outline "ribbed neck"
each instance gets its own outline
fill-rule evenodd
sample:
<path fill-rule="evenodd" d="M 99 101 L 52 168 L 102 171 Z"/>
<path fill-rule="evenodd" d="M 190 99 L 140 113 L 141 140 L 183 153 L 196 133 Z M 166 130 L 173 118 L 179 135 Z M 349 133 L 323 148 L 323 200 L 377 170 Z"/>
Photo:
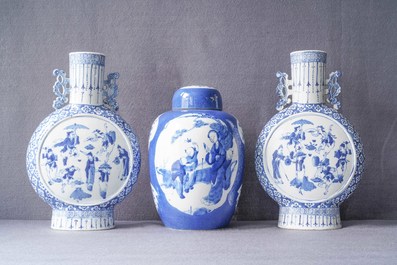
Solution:
<path fill-rule="evenodd" d="M 105 57 L 103 54 L 90 52 L 74 52 L 69 54 L 70 74 L 70 104 L 78 104 L 101 105 L 103 104 L 103 97 L 102 97 L 104 82 L 104 77 Z"/>
<path fill-rule="evenodd" d="M 305 50 L 303 51 L 295 51 L 290 54 L 291 60 L 292 88 L 293 89 L 292 98 L 292 103 L 311 104 L 315 104 L 324 103 L 324 97 L 326 86 L 325 67 L 326 69 L 326 58 L 327 54 L 325 52 L 316 50 Z"/>

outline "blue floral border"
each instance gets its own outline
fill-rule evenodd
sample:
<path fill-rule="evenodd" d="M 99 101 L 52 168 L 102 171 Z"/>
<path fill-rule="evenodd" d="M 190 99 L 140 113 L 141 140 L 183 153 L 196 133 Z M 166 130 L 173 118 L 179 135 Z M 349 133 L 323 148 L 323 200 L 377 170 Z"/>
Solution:
<path fill-rule="evenodd" d="M 325 64 L 327 55 L 325 52 L 319 51 L 301 51 L 299 52 L 295 52 L 290 54 L 291 64 L 301 63 L 314 62 L 320 62 Z"/>
<path fill-rule="evenodd" d="M 141 161 L 139 144 L 136 136 L 131 127 L 118 115 L 102 106 L 84 105 L 68 105 L 63 108 L 55 111 L 42 121 L 34 133 L 31 139 L 28 147 L 26 160 L 28 176 L 33 187 L 36 192 L 41 198 L 55 209 L 73 211 L 100 211 L 106 208 L 112 207 L 124 200 L 127 195 L 132 191 L 133 186 L 136 182 L 140 169 L 140 165 Z M 108 119 L 120 127 L 130 141 L 134 158 L 131 172 L 127 183 L 123 190 L 114 198 L 104 203 L 91 206 L 82 206 L 72 205 L 59 200 L 50 193 L 40 179 L 37 161 L 37 154 L 44 138 L 53 127 L 56 124 L 62 120 L 79 114 L 95 114 Z"/>
<path fill-rule="evenodd" d="M 105 56 L 101 54 L 89 53 L 71 53 L 69 56 L 69 61 L 70 65 L 79 64 L 90 64 L 104 66 L 105 64 Z"/>
<path fill-rule="evenodd" d="M 335 110 L 320 104 L 293 104 L 288 108 L 273 116 L 263 129 L 258 139 L 255 154 L 255 166 L 258 177 L 261 184 L 270 197 L 280 204 L 279 205 L 284 207 L 307 208 L 319 208 L 338 207 L 340 203 L 347 199 L 354 191 L 357 187 L 364 169 L 364 162 L 365 158 L 363 152 L 363 147 L 359 136 L 357 132 L 355 132 L 353 126 L 339 113 Z M 344 191 L 335 197 L 323 202 L 311 203 L 305 203 L 296 201 L 281 194 L 270 182 L 265 173 L 263 162 L 263 150 L 266 140 L 273 128 L 278 125 L 279 122 L 294 114 L 300 113 L 302 112 L 311 112 L 324 114 L 338 121 L 347 131 L 351 135 L 356 151 L 357 162 L 353 177 L 348 187 L 346 187 Z"/>

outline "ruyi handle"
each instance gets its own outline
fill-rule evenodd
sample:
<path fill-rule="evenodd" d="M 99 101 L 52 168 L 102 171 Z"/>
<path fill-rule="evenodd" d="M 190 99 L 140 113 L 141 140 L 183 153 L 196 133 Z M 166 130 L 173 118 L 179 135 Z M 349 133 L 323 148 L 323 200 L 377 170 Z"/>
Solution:
<path fill-rule="evenodd" d="M 53 74 L 56 78 L 56 82 L 55 82 L 53 87 L 53 91 L 57 97 L 53 102 L 53 108 L 56 110 L 61 108 L 65 106 L 68 101 L 68 97 L 66 96 L 70 93 L 70 89 L 71 88 L 67 87 L 69 83 L 69 78 L 66 78 L 66 74 L 64 70 L 56 69 L 54 69 Z"/>
<path fill-rule="evenodd" d="M 276 109 L 279 111 L 283 110 L 285 106 L 291 103 L 291 99 L 290 97 L 292 94 L 292 89 L 290 89 L 291 83 L 289 79 L 287 74 L 280 71 L 276 73 L 277 79 L 278 77 L 279 82 L 276 88 L 276 92 L 277 94 L 280 98 L 276 105 Z"/>
<path fill-rule="evenodd" d="M 328 89 L 326 90 L 327 98 L 327 103 L 328 101 L 332 105 L 335 110 L 338 110 L 341 106 L 341 104 L 338 98 L 337 99 L 338 96 L 341 92 L 341 87 L 338 82 L 338 80 L 342 75 L 343 74 L 339 71 L 334 71 L 336 72 L 332 72 L 329 76 L 329 78 L 327 81 Z"/>
<path fill-rule="evenodd" d="M 111 73 L 107 75 L 108 79 L 104 81 L 103 100 L 104 104 L 109 108 L 114 111 L 118 111 L 119 107 L 116 98 L 118 94 L 118 86 L 116 82 L 116 81 L 119 77 L 119 73 L 115 72 L 116 73 Z"/>

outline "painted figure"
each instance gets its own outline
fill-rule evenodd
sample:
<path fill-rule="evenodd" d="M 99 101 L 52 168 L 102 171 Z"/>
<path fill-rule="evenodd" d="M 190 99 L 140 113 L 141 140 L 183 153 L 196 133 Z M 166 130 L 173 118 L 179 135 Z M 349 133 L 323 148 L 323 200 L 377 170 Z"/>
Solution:
<path fill-rule="evenodd" d="M 113 146 L 116 140 L 116 132 L 114 131 L 108 131 L 107 128 L 107 124 L 104 125 L 106 132 L 102 132 L 101 130 L 97 129 L 94 130 L 93 133 L 94 136 L 87 139 L 89 141 L 95 142 L 99 140 L 103 141 L 102 142 L 100 153 L 104 153 L 107 152 L 108 148 L 111 146 Z M 107 153 L 107 157 L 109 156 L 112 150 L 111 151 Z"/>
<path fill-rule="evenodd" d="M 297 173 L 305 170 L 304 162 L 306 158 L 306 153 L 303 152 L 301 147 L 299 146 L 297 146 L 295 154 L 293 151 L 291 154 L 291 159 L 294 159 L 295 167 L 295 169 Z"/>
<path fill-rule="evenodd" d="M 219 140 L 219 136 L 217 132 L 214 130 L 210 130 L 208 134 L 208 137 L 212 144 L 211 150 L 207 150 L 207 153 L 205 159 L 208 164 L 211 165 L 212 183 L 215 184 L 217 180 L 220 181 L 224 176 L 225 171 L 223 167 L 222 166 L 226 159 L 226 151 Z"/>
<path fill-rule="evenodd" d="M 310 191 L 316 188 L 316 187 L 308 178 L 305 174 L 305 167 L 304 162 L 306 158 L 307 155 L 303 152 L 301 147 L 297 145 L 296 152 L 291 152 L 290 157 L 293 163 L 295 163 L 295 168 L 296 176 L 290 183 L 291 186 L 294 186 L 299 189 L 299 193 L 303 195 L 302 190 L 305 191 Z"/>
<path fill-rule="evenodd" d="M 185 156 L 177 160 L 172 164 L 171 169 L 172 186 L 175 188 L 180 198 L 184 200 L 185 196 L 184 193 L 189 193 L 189 191 L 193 189 L 196 182 L 196 180 L 198 161 L 197 157 L 198 155 L 198 147 L 195 143 L 189 147 L 185 149 Z"/>
<path fill-rule="evenodd" d="M 93 156 L 92 152 L 89 152 L 85 155 L 87 155 L 86 167 L 85 168 L 87 191 L 92 191 L 95 179 L 95 161 L 98 161 L 98 158 Z"/>
<path fill-rule="evenodd" d="M 119 175 L 120 180 L 123 180 L 128 177 L 129 173 L 129 156 L 127 151 L 119 145 L 118 144 L 117 148 L 119 152 L 119 155 L 115 158 L 113 162 L 117 165 L 121 162 L 122 164 L 122 169 L 120 177 Z"/>
<path fill-rule="evenodd" d="M 62 175 L 60 182 L 62 183 L 61 190 L 63 194 L 65 191 L 65 187 L 71 183 L 74 178 L 74 175 L 77 170 L 78 172 L 78 170 L 75 166 L 71 165 L 73 166 L 66 168 L 65 169 L 61 171 Z"/>
<path fill-rule="evenodd" d="M 75 166 L 70 166 L 72 167 L 65 168 L 64 171 L 65 171 L 62 177 L 62 179 L 69 181 L 73 179 L 73 176 L 74 174 L 77 170 Z"/>
<path fill-rule="evenodd" d="M 273 176 L 273 177 L 276 181 L 276 183 L 280 183 L 283 184 L 283 183 L 280 172 L 280 163 L 285 157 L 283 154 L 283 147 L 281 144 L 278 149 L 273 152 L 272 158 Z"/>
<path fill-rule="evenodd" d="M 350 150 L 348 147 L 348 142 L 343 142 L 340 146 L 338 150 L 336 151 L 334 156 L 338 159 L 336 164 L 336 168 L 341 170 L 341 174 L 342 173 L 346 170 L 346 166 L 349 161 L 347 158 L 347 156 L 352 154 L 351 148 Z"/>
<path fill-rule="evenodd" d="M 211 166 L 210 171 L 212 185 L 209 194 L 204 198 L 205 204 L 214 204 L 218 203 L 222 196 L 225 182 L 227 177 L 226 173 L 228 168 L 231 164 L 231 160 L 226 160 L 226 151 L 221 142 L 219 138 L 218 132 L 214 130 L 209 130 L 208 137 L 213 146 L 209 149 L 204 145 L 207 151 L 205 159 L 207 164 Z"/>
<path fill-rule="evenodd" d="M 46 160 L 45 165 L 48 175 L 50 179 L 49 183 L 51 186 L 52 182 L 52 179 L 56 178 L 57 172 L 57 156 L 53 151 L 51 148 L 45 148 L 46 151 L 47 152 L 42 154 L 42 158 Z"/>
<path fill-rule="evenodd" d="M 321 136 L 321 143 L 318 149 L 317 148 L 317 152 L 323 151 L 324 150 L 325 151 L 324 156 L 325 156 L 329 153 L 329 149 L 331 149 L 334 147 L 335 143 L 336 136 L 331 133 L 332 131 L 332 123 L 329 128 L 328 132 L 326 132 L 323 126 L 317 126 L 317 129 L 319 133 Z"/>
<path fill-rule="evenodd" d="M 72 130 L 73 131 L 68 131 L 67 134 L 66 138 L 61 142 L 58 143 L 53 146 L 56 147 L 62 147 L 61 152 L 62 153 L 64 154 L 63 159 L 63 165 L 65 166 L 67 165 L 68 157 L 69 156 L 77 156 L 77 152 L 76 147 L 80 142 L 79 137 L 76 133 L 76 132 Z M 68 153 L 68 154 L 65 153 L 69 152 Z"/>
<path fill-rule="evenodd" d="M 301 125 L 296 127 L 295 127 L 293 132 L 288 136 L 289 140 L 288 145 L 294 145 L 294 148 L 296 148 L 296 146 L 300 144 L 302 140 L 305 140 L 305 133 L 304 133 Z"/>
<path fill-rule="evenodd" d="M 185 151 L 186 156 L 183 161 L 185 171 L 184 184 L 184 191 L 187 193 L 192 189 L 196 181 L 196 169 L 198 165 L 198 161 L 197 157 L 198 153 L 198 147 L 196 143 L 192 147 L 188 147 Z"/>
<path fill-rule="evenodd" d="M 99 183 L 100 189 L 100 196 L 104 199 L 106 199 L 108 185 L 109 179 L 110 171 L 112 167 L 109 164 L 105 163 L 101 165 L 98 170 L 100 174 L 99 181 L 101 182 Z"/>
<path fill-rule="evenodd" d="M 324 195 L 328 194 L 329 189 L 333 183 L 341 183 L 343 180 L 343 175 L 336 175 L 336 168 L 332 167 L 330 164 L 330 160 L 327 158 L 322 161 L 321 161 L 316 165 L 318 169 L 316 173 L 315 178 L 312 179 L 313 182 L 317 183 L 319 187 L 323 187 L 325 188 Z"/>

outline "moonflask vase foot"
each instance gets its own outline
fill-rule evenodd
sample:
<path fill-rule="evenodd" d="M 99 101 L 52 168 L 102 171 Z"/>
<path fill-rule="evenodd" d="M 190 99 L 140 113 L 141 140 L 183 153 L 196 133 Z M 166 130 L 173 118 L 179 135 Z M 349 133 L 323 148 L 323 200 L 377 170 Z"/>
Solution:
<path fill-rule="evenodd" d="M 280 207 L 278 223 L 278 227 L 287 229 L 308 230 L 324 230 L 337 229 L 342 227 L 341 225 L 340 212 L 338 207 L 322 208 L 312 208 L 314 209 L 306 208 Z"/>
<path fill-rule="evenodd" d="M 102 230 L 111 229 L 115 227 L 114 220 L 114 212 L 113 207 L 109 209 L 101 209 L 85 211 L 75 210 L 60 210 L 54 209 L 52 213 L 51 228 L 57 230 Z"/>

